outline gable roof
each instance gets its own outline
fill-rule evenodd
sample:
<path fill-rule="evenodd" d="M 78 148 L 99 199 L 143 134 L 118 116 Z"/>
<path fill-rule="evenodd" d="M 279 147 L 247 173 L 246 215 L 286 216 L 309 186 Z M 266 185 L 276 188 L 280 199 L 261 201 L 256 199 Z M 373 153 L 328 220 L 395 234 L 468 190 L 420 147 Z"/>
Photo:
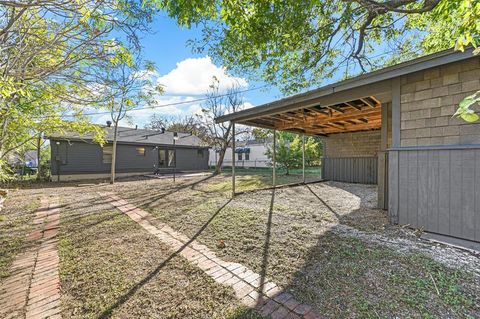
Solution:
<path fill-rule="evenodd" d="M 435 67 L 475 57 L 473 54 L 473 48 L 469 47 L 463 52 L 457 51 L 450 49 L 431 54 L 381 69 L 328 85 L 302 93 L 280 99 L 275 101 L 251 108 L 221 116 L 214 120 L 218 123 L 229 121 L 240 121 L 265 115 L 281 112 L 294 107 L 297 103 L 316 99 L 340 92 L 360 87 L 369 84 L 375 83 Z"/>
<path fill-rule="evenodd" d="M 118 133 L 117 142 L 123 144 L 154 145 L 173 145 L 173 132 L 165 131 L 165 133 L 161 133 L 160 131 L 125 127 L 118 127 Z M 206 147 L 200 138 L 186 133 L 178 133 L 179 138 L 176 142 L 176 146 L 195 147 Z M 47 138 L 51 140 L 61 140 L 92 141 L 93 137 L 93 134 L 88 134 L 82 135 L 75 132 L 69 132 L 64 134 L 50 134 Z M 106 133 L 105 139 L 109 142 L 113 142 L 114 132 L 114 127 L 108 127 L 104 126 Z"/>

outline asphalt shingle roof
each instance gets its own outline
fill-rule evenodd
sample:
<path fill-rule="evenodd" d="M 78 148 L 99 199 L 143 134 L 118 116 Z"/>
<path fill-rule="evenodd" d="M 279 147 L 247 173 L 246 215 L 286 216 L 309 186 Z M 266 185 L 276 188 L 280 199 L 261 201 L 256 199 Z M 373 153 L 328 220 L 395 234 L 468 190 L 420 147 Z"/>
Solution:
<path fill-rule="evenodd" d="M 148 145 L 173 145 L 173 132 L 166 131 L 163 133 L 154 130 L 130 128 L 126 127 L 118 127 L 118 143 L 122 143 Z M 195 136 L 193 136 L 187 133 L 178 133 L 179 138 L 176 142 L 176 145 L 181 146 L 200 147 L 204 147 L 205 145 L 202 140 Z M 49 139 L 54 140 L 78 140 L 91 141 L 94 135 L 90 134 L 82 135 L 75 132 L 70 132 L 63 134 L 52 134 L 48 136 Z M 106 131 L 106 135 L 105 137 L 108 142 L 113 142 L 114 128 L 113 127 L 103 127 Z"/>

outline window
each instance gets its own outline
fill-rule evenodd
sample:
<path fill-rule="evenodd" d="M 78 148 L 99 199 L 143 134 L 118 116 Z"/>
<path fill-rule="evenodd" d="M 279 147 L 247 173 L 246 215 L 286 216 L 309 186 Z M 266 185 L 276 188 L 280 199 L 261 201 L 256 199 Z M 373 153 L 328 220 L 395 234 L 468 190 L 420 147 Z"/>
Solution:
<path fill-rule="evenodd" d="M 167 163 L 167 154 L 165 149 L 159 149 L 159 167 L 165 167 Z"/>
<path fill-rule="evenodd" d="M 146 152 L 146 151 L 145 147 L 138 147 L 137 146 L 136 151 L 137 156 L 145 156 Z"/>
<path fill-rule="evenodd" d="M 168 150 L 168 167 L 172 167 L 176 166 L 175 155 L 175 151 L 173 150 Z"/>
<path fill-rule="evenodd" d="M 176 165 L 175 160 L 175 152 L 174 150 L 160 149 L 158 150 L 159 154 L 159 167 L 173 167 Z"/>
<path fill-rule="evenodd" d="M 239 161 L 242 160 L 242 153 L 238 153 L 238 159 Z"/>
<path fill-rule="evenodd" d="M 245 160 L 249 161 L 249 153 L 245 153 Z"/>
<path fill-rule="evenodd" d="M 204 154 L 202 149 L 198 149 L 197 152 L 197 157 L 202 158 L 204 157 Z"/>
<path fill-rule="evenodd" d="M 103 163 L 106 164 L 111 164 L 112 162 L 113 146 L 109 145 L 105 146 L 103 146 L 102 151 L 103 159 Z"/>

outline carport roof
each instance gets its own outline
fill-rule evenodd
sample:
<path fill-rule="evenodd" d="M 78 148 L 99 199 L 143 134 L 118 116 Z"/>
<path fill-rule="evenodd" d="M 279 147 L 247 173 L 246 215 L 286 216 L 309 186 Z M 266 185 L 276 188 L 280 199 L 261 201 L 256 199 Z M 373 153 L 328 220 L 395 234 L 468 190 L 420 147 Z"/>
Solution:
<path fill-rule="evenodd" d="M 341 103 L 334 104 L 320 105 L 316 100 L 367 85 L 373 84 L 423 70 L 467 59 L 472 57 L 473 48 L 469 48 L 462 52 L 451 49 L 432 54 L 385 68 L 299 94 L 288 97 L 269 103 L 216 118 L 217 123 L 229 121 L 247 125 L 318 135 L 348 131 L 354 131 L 381 128 L 380 102 L 373 96 L 368 96 L 357 95 L 354 100 L 347 98 Z M 306 128 L 305 123 L 311 123 Z"/>

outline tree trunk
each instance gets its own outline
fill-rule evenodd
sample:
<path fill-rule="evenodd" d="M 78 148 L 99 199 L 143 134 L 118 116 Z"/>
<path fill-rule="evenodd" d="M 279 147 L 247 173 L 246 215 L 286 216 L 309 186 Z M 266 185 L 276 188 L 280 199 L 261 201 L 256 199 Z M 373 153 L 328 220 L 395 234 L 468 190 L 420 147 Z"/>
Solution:
<path fill-rule="evenodd" d="M 222 167 L 222 166 L 226 152 L 226 147 L 222 147 L 222 148 L 219 153 L 219 157 L 215 168 L 214 175 L 217 175 L 221 173 Z"/>
<path fill-rule="evenodd" d="M 39 133 L 37 139 L 37 174 L 36 179 L 38 182 L 41 178 L 41 167 L 40 163 L 41 151 L 41 141 L 42 135 L 43 134 Z"/>
<path fill-rule="evenodd" d="M 229 142 L 229 138 L 232 127 L 231 121 L 223 137 L 223 141 L 222 147 L 220 150 L 219 157 L 215 168 L 214 175 L 220 174 L 222 169 L 222 166 Z"/>
<path fill-rule="evenodd" d="M 114 135 L 112 153 L 111 172 L 111 179 L 110 184 L 114 184 L 115 180 L 115 176 L 116 158 L 117 138 L 118 122 L 119 121 L 115 121 L 114 126 Z"/>

